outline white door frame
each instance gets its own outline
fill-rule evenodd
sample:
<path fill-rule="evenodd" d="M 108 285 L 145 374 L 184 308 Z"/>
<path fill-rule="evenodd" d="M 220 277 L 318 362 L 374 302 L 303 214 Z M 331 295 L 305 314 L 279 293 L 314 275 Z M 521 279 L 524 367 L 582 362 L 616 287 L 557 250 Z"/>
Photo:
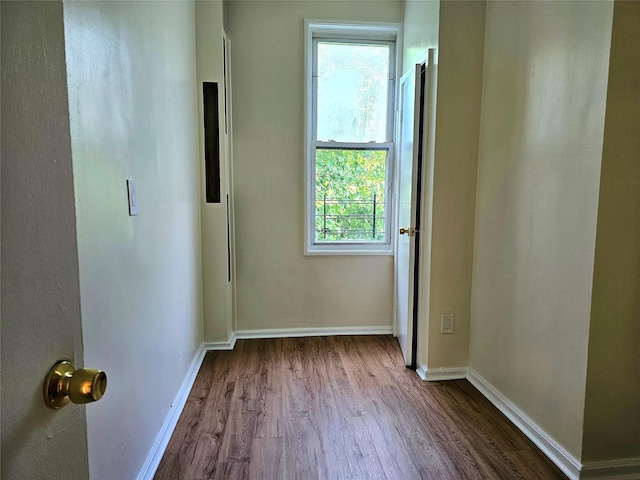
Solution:
<path fill-rule="evenodd" d="M 407 342 L 411 344 L 410 353 L 405 359 L 410 367 L 416 369 L 422 368 L 419 364 L 419 334 L 422 334 L 422 313 L 425 307 L 428 313 L 428 288 L 423 288 L 429 285 L 431 225 L 433 170 L 436 68 L 435 67 L 435 49 L 430 49 L 423 54 L 400 79 L 399 89 L 415 71 L 416 91 L 414 119 L 414 146 L 412 198 L 412 226 L 418 226 L 418 231 L 411 244 L 409 260 L 409 294 L 413 301 L 407 299 L 410 303 L 408 309 Z M 403 102 L 398 102 L 397 123 L 398 140 L 397 155 L 398 159 L 395 178 L 396 186 L 396 220 L 399 221 L 400 200 L 398 196 L 400 191 L 399 182 L 401 127 L 402 116 L 400 110 Z M 396 258 L 394 270 L 394 337 L 399 335 L 398 262 Z M 399 236 L 396 231 L 401 225 L 395 225 L 396 232 L 394 239 L 394 256 L 398 253 Z M 420 106 L 419 87 L 424 80 L 424 89 L 422 93 L 422 117 L 419 110 Z M 424 79 L 420 78 L 421 72 L 418 67 L 424 67 Z M 426 338 L 426 330 L 422 337 Z"/>

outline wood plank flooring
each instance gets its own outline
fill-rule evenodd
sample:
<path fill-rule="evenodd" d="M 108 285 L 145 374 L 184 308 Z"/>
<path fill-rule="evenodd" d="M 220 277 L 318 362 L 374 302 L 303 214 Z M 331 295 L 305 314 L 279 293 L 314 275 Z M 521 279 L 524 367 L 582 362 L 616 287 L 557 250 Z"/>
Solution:
<path fill-rule="evenodd" d="M 269 480 L 382 479 L 397 480 L 430 479 L 560 479 L 566 478 L 547 458 L 467 381 L 423 383 L 415 372 L 405 368 L 397 340 L 390 336 L 339 336 L 237 341 L 234 351 L 209 352 L 205 358 L 185 407 L 155 476 L 156 480 L 253 479 Z"/>

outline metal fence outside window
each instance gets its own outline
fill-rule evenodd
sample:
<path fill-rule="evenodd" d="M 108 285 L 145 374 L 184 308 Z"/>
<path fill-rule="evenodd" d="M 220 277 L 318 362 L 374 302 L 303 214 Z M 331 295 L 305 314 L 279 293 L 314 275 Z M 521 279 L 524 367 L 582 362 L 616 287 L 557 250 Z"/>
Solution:
<path fill-rule="evenodd" d="M 354 240 L 376 241 L 384 239 L 384 201 L 379 201 L 375 193 L 371 199 L 339 199 L 323 196 L 322 200 L 316 202 L 316 238 L 321 241 Z"/>

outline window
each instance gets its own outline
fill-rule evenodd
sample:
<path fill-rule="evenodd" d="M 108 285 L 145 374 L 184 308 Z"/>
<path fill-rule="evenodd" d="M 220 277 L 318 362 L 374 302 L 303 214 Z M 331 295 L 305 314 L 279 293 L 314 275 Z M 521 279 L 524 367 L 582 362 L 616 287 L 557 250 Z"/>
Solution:
<path fill-rule="evenodd" d="M 391 181 L 393 162 L 394 108 L 396 68 L 396 39 L 399 29 L 395 26 L 373 26 L 307 23 L 307 167 L 306 254 L 322 254 L 391 253 L 392 194 Z"/>

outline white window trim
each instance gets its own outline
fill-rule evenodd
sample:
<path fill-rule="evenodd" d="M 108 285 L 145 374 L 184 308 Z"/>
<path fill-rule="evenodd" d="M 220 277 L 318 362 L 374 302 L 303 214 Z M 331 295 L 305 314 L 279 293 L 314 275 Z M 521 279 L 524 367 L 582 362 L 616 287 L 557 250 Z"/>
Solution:
<path fill-rule="evenodd" d="M 395 230 L 395 194 L 394 189 L 395 155 L 396 101 L 401 67 L 399 54 L 402 50 L 402 25 L 395 23 L 343 22 L 318 20 L 305 20 L 305 113 L 306 125 L 305 136 L 305 236 L 304 255 L 393 255 L 393 244 L 391 232 Z M 313 83 L 313 46 L 314 38 L 348 38 L 387 41 L 395 41 L 395 72 L 393 88 L 389 91 L 391 119 L 387 128 L 391 130 L 391 142 L 371 144 L 372 149 L 387 149 L 385 222 L 386 234 L 384 242 L 356 242 L 314 243 L 315 239 L 315 147 L 329 143 L 316 141 L 314 137 L 315 129 Z M 332 142 L 332 147 L 345 146 L 349 143 L 339 142 Z"/>

